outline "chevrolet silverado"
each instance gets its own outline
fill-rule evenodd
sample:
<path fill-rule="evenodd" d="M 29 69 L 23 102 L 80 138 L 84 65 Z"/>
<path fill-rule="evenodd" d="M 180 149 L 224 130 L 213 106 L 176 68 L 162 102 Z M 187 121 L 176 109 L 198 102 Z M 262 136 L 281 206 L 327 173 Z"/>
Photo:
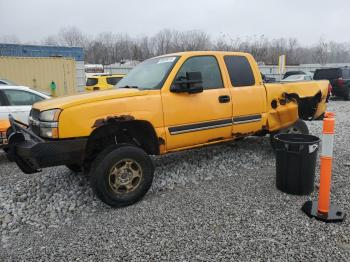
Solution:
<path fill-rule="evenodd" d="M 137 66 L 117 84 L 116 89 L 51 99 L 34 104 L 27 126 L 10 116 L 11 128 L 8 137 L 10 147 L 9 155 L 24 173 L 35 173 L 46 167 L 65 165 L 75 171 L 81 170 L 89 175 L 92 188 L 100 199 L 109 205 L 117 207 L 129 205 L 141 199 L 149 189 L 153 179 L 154 168 L 150 155 L 159 155 L 217 143 L 226 142 L 252 135 L 274 135 L 280 132 L 309 133 L 304 121 L 322 118 L 326 108 L 326 101 L 329 81 L 312 81 L 264 84 L 257 63 L 250 54 L 238 52 L 198 51 L 170 54 L 146 60 Z"/>

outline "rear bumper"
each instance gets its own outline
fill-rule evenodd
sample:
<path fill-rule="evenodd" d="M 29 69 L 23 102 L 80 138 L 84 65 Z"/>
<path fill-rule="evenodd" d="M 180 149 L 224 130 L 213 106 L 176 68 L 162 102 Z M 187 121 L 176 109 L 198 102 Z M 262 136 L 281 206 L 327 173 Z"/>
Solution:
<path fill-rule="evenodd" d="M 81 164 L 83 160 L 87 140 L 86 138 L 78 139 L 52 140 L 44 140 L 39 138 L 27 128 L 21 126 L 12 121 L 11 126 L 13 132 L 9 137 L 9 158 L 16 162 L 16 163 L 23 172 L 28 173 L 34 173 L 39 172 L 41 168 L 71 164 Z"/>

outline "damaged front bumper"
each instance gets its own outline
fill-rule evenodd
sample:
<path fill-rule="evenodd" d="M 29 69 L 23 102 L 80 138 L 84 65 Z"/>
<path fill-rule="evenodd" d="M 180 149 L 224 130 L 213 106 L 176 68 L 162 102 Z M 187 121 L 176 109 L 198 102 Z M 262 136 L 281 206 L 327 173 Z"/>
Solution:
<path fill-rule="evenodd" d="M 74 164 L 81 164 L 83 160 L 87 140 L 86 138 L 57 140 L 45 140 L 33 133 L 28 126 L 14 119 L 10 116 L 9 120 L 11 125 L 8 137 L 8 158 L 16 163 L 23 172 L 28 174 L 40 172 L 42 168 L 54 166 Z"/>

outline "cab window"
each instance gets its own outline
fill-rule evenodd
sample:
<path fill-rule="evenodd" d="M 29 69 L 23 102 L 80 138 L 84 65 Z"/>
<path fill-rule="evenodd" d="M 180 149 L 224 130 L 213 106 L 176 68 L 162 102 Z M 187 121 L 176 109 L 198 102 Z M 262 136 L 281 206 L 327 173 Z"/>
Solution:
<path fill-rule="evenodd" d="M 97 84 L 98 83 L 98 79 L 96 78 L 88 78 L 86 82 L 86 86 L 93 86 Z"/>
<path fill-rule="evenodd" d="M 223 88 L 223 83 L 219 66 L 217 61 L 215 57 L 211 56 L 200 56 L 196 57 L 192 57 L 185 61 L 177 74 L 176 79 L 182 79 L 186 78 L 186 72 L 201 72 L 203 81 L 203 89 L 212 89 Z"/>
<path fill-rule="evenodd" d="M 6 97 L 8 101 L 10 106 L 24 106 L 31 105 L 39 101 L 41 101 L 44 99 L 43 98 L 35 94 L 20 90 L 14 90 L 7 89 L 3 90 L 4 94 Z"/>
<path fill-rule="evenodd" d="M 253 72 L 249 62 L 247 58 L 243 56 L 225 56 L 224 59 L 230 78 L 232 86 L 236 87 L 251 86 L 255 84 L 255 80 Z"/>
<path fill-rule="evenodd" d="M 111 85 L 115 85 L 123 78 L 121 77 L 108 77 L 107 79 L 107 83 Z"/>

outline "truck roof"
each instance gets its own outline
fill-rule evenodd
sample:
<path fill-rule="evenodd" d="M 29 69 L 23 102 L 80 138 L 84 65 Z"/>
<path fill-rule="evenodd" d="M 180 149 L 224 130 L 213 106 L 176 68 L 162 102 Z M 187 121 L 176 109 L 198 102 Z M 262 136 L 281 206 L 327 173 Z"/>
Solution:
<path fill-rule="evenodd" d="M 186 51 L 184 52 L 180 52 L 174 53 L 158 56 L 159 59 L 159 57 L 178 56 L 182 56 L 187 55 L 185 56 L 198 55 L 219 55 L 217 54 L 224 55 L 235 55 L 248 56 L 252 56 L 248 53 L 244 52 L 240 52 L 222 51 Z"/>

